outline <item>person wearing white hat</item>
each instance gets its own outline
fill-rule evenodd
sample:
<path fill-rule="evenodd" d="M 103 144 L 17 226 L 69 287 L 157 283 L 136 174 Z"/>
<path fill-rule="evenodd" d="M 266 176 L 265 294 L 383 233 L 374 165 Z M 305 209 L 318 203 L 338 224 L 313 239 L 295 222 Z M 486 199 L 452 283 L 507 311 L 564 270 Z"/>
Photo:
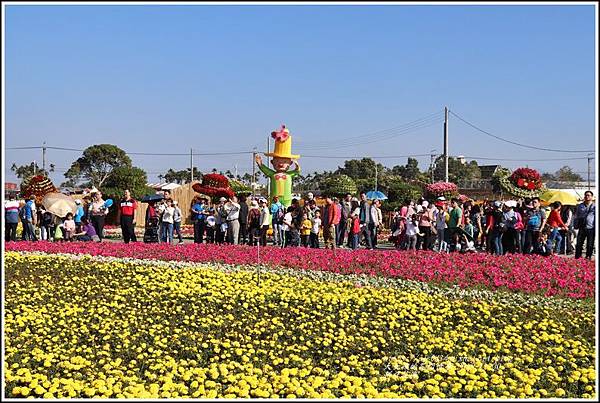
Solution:
<path fill-rule="evenodd" d="M 260 246 L 267 246 L 267 233 L 269 229 L 271 221 L 271 217 L 269 209 L 267 205 L 267 200 L 264 198 L 259 199 L 260 223 Z"/>
<path fill-rule="evenodd" d="M 80 232 L 82 224 L 82 218 L 84 215 L 84 210 L 81 199 L 76 199 L 75 202 L 77 206 L 76 213 L 75 211 L 74 219 L 76 227 L 76 232 Z"/>

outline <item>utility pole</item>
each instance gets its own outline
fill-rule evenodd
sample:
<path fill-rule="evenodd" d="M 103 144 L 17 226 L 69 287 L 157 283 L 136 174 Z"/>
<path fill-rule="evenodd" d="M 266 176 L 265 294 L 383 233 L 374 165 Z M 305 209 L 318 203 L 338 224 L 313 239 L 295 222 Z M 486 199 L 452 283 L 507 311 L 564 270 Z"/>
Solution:
<path fill-rule="evenodd" d="M 270 133 L 267 138 L 267 146 L 266 153 L 269 153 L 270 145 Z M 270 180 L 267 180 L 267 193 L 270 197 Z"/>
<path fill-rule="evenodd" d="M 191 147 L 190 152 L 190 187 L 192 186 L 193 178 L 193 150 Z"/>
<path fill-rule="evenodd" d="M 591 161 L 593 158 L 592 154 L 588 154 L 587 158 L 588 164 L 587 176 L 588 186 L 588 190 L 591 190 Z"/>
<path fill-rule="evenodd" d="M 234 167 L 234 178 L 237 179 L 238 175 L 237 164 L 235 164 Z"/>
<path fill-rule="evenodd" d="M 255 160 L 256 156 L 256 148 L 253 149 L 252 158 L 252 180 L 251 184 L 252 190 L 252 195 L 254 196 L 256 193 L 256 176 L 255 172 L 256 164 Z"/>
<path fill-rule="evenodd" d="M 34 176 L 37 175 L 36 165 L 36 161 L 34 160 L 32 165 L 33 169 L 33 172 Z"/>
<path fill-rule="evenodd" d="M 42 156 L 43 170 L 45 173 L 46 163 L 46 149 L 45 145 L 46 143 L 44 140 L 42 150 L 43 151 Z"/>
<path fill-rule="evenodd" d="M 445 178 L 445 182 L 448 182 L 449 179 L 448 174 L 448 109 L 446 106 L 445 108 L 444 132 L 444 166 Z"/>

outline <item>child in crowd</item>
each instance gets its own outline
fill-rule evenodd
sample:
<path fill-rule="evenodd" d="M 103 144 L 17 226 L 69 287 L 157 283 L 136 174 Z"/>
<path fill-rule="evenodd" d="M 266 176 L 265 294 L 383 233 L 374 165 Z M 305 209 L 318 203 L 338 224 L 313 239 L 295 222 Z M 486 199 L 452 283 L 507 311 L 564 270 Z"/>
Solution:
<path fill-rule="evenodd" d="M 206 224 L 206 241 L 211 244 L 215 243 L 215 238 L 216 222 L 215 211 L 213 207 L 211 207 L 206 210 L 207 213 L 205 218 Z"/>
<path fill-rule="evenodd" d="M 302 219 L 301 236 L 302 246 L 307 247 L 309 246 L 309 240 L 312 227 L 312 222 L 308 218 L 308 214 L 304 212 Z"/>
<path fill-rule="evenodd" d="M 539 241 L 537 245 L 537 249 L 533 252 L 542 256 L 549 256 L 552 252 L 552 240 L 549 239 L 549 232 L 551 231 L 545 230 L 540 233 Z"/>
<path fill-rule="evenodd" d="M 67 241 L 71 241 L 76 228 L 72 213 L 67 213 L 65 220 L 63 223 L 64 235 L 64 240 Z"/>
<path fill-rule="evenodd" d="M 319 248 L 319 233 L 321 225 L 320 211 L 319 210 L 315 210 L 314 212 L 314 216 L 311 221 L 312 227 L 311 226 L 310 239 L 310 247 L 313 248 Z"/>
<path fill-rule="evenodd" d="M 417 218 L 417 214 L 412 214 L 406 224 L 407 250 L 416 250 L 417 235 L 419 235 L 419 231 Z"/>

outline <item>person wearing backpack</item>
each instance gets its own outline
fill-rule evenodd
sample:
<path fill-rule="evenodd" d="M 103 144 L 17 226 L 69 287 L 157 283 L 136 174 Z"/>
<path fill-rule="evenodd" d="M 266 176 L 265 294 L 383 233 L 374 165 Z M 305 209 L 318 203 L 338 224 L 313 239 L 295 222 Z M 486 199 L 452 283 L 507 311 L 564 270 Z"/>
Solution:
<path fill-rule="evenodd" d="M 491 240 L 493 247 L 494 254 L 498 256 L 503 254 L 502 236 L 506 232 L 507 226 L 504 214 L 502 211 L 502 203 L 499 201 L 495 201 L 493 204 L 494 209 L 492 210 L 490 219 L 488 223 L 487 229 L 488 233 L 491 233 Z"/>
<path fill-rule="evenodd" d="M 256 200 L 252 200 L 250 206 L 247 219 L 249 236 L 249 245 L 256 246 L 259 241 L 261 225 L 260 226 L 261 212 L 258 202 Z"/>
<path fill-rule="evenodd" d="M 533 250 L 539 250 L 538 245 L 540 241 L 540 233 L 546 223 L 546 214 L 540 207 L 540 201 L 539 197 L 536 197 L 531 200 L 531 205 L 527 206 L 526 215 L 525 239 L 523 253 L 526 254 L 531 254 Z"/>
<path fill-rule="evenodd" d="M 593 193 L 589 190 L 584 193 L 584 202 L 578 205 L 576 210 L 574 227 L 578 230 L 575 254 L 576 259 L 582 257 L 583 247 L 584 242 L 586 242 L 586 258 L 590 260 L 593 254 L 595 235 L 595 203 L 593 203 Z"/>

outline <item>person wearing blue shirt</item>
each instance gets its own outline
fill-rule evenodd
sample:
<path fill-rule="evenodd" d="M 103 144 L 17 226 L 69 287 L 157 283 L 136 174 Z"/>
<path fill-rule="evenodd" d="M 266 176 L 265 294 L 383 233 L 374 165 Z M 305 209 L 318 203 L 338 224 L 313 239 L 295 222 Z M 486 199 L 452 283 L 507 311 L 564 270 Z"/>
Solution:
<path fill-rule="evenodd" d="M 283 235 L 282 226 L 283 216 L 285 212 L 283 206 L 279 200 L 278 196 L 273 196 L 273 202 L 270 207 L 270 211 L 272 219 L 272 223 L 274 240 L 274 245 L 283 245 Z"/>
<path fill-rule="evenodd" d="M 35 204 L 35 196 L 31 196 L 29 200 L 25 203 L 25 216 L 26 220 L 24 224 L 24 231 L 26 228 L 26 240 L 37 241 L 37 238 L 35 232 L 35 228 L 34 226 L 36 223 L 37 212 Z"/>
<path fill-rule="evenodd" d="M 77 232 L 79 232 L 81 228 L 82 222 L 82 218 L 84 214 L 84 209 L 82 205 L 82 201 L 80 199 L 76 199 L 75 202 L 77 204 L 77 208 L 74 216 L 74 220 L 76 227 Z"/>
<path fill-rule="evenodd" d="M 205 209 L 205 199 L 203 198 L 195 197 L 193 204 L 191 208 L 192 216 L 192 220 L 194 223 L 194 243 L 203 243 L 204 234 L 205 228 Z"/>

